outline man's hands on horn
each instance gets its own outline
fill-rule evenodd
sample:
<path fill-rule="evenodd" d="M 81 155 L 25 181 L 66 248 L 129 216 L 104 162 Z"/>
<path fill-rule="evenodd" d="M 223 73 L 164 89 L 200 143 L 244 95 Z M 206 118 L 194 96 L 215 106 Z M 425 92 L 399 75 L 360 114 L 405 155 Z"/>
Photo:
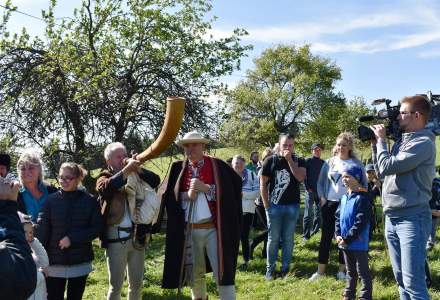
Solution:
<path fill-rule="evenodd" d="M 20 184 L 16 181 L 11 181 L 0 177 L 0 200 L 9 200 L 16 201 L 20 187 Z"/>
<path fill-rule="evenodd" d="M 209 185 L 205 184 L 204 182 L 197 178 L 192 178 L 190 182 L 190 186 L 188 192 L 188 198 L 191 200 L 196 200 L 198 192 L 200 192 L 207 193 L 209 190 Z"/>
<path fill-rule="evenodd" d="M 131 158 L 126 159 L 126 164 L 122 170 L 125 179 L 131 172 L 138 172 L 140 167 L 141 163 L 138 159 L 137 161 L 137 153 L 133 153 Z"/>

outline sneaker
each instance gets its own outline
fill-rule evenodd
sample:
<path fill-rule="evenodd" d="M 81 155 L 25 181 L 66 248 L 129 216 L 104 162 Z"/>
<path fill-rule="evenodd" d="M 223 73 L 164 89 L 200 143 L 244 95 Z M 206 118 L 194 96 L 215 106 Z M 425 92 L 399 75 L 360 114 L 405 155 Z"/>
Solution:
<path fill-rule="evenodd" d="M 430 241 L 427 242 L 426 250 L 429 251 L 433 249 L 434 245 L 435 244 Z"/>
<path fill-rule="evenodd" d="M 266 272 L 265 279 L 266 281 L 270 281 L 274 280 L 273 274 L 269 272 Z"/>
<path fill-rule="evenodd" d="M 336 275 L 337 279 L 340 280 L 346 280 L 346 274 L 343 272 L 339 271 Z"/>
<path fill-rule="evenodd" d="M 318 280 L 320 277 L 324 276 L 324 275 L 317 272 L 313 274 L 309 279 L 310 283 L 311 282 Z"/>

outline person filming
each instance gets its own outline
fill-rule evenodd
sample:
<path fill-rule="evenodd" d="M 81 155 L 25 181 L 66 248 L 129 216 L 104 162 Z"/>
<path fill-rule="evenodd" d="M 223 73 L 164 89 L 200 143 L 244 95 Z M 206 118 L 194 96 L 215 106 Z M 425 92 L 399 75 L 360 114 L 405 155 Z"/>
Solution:
<path fill-rule="evenodd" d="M 373 162 L 379 178 L 383 178 L 382 198 L 383 210 L 385 217 L 385 235 L 393 271 L 399 289 L 400 299 L 429 299 L 425 276 L 426 245 L 431 227 L 431 213 L 429 203 L 431 196 L 431 187 L 435 174 L 435 159 L 436 151 L 434 141 L 435 136 L 430 129 L 424 129 L 431 112 L 431 105 L 424 96 L 411 96 L 402 99 L 399 113 L 397 117 L 402 135 L 393 145 L 389 152 L 387 148 L 387 139 L 385 126 L 381 124 L 371 126 L 376 138 L 371 142 L 373 153 Z"/>

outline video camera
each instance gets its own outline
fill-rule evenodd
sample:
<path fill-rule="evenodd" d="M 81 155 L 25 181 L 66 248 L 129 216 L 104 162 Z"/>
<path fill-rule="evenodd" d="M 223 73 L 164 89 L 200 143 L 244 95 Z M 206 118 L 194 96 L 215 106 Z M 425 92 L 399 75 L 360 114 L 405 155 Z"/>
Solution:
<path fill-rule="evenodd" d="M 380 120 L 385 120 L 386 126 L 386 133 L 388 137 L 394 140 L 398 140 L 402 133 L 397 118 L 399 114 L 400 104 L 391 107 L 391 100 L 383 98 L 374 100 L 370 103 L 375 106 L 385 103 L 386 108 L 378 111 L 377 115 L 372 115 L 362 116 L 357 119 L 360 122 L 366 122 Z M 433 95 L 430 90 L 425 94 L 418 94 L 416 95 L 425 97 L 432 105 L 432 111 L 425 128 L 431 129 L 435 135 L 440 135 L 440 95 Z M 374 132 L 368 127 L 364 125 L 360 125 L 358 128 L 358 136 L 363 141 L 369 141 L 376 138 Z"/>

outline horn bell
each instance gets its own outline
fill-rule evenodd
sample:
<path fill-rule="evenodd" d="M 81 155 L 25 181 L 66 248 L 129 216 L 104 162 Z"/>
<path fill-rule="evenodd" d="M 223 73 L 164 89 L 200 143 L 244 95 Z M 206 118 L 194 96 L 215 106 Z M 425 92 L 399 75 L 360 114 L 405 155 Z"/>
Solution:
<path fill-rule="evenodd" d="M 137 154 L 137 159 L 143 162 L 158 156 L 168 148 L 174 141 L 181 127 L 183 120 L 185 105 L 185 98 L 179 97 L 168 97 L 167 102 L 166 113 L 164 123 L 160 133 L 157 139 L 144 151 L 138 155 Z"/>

